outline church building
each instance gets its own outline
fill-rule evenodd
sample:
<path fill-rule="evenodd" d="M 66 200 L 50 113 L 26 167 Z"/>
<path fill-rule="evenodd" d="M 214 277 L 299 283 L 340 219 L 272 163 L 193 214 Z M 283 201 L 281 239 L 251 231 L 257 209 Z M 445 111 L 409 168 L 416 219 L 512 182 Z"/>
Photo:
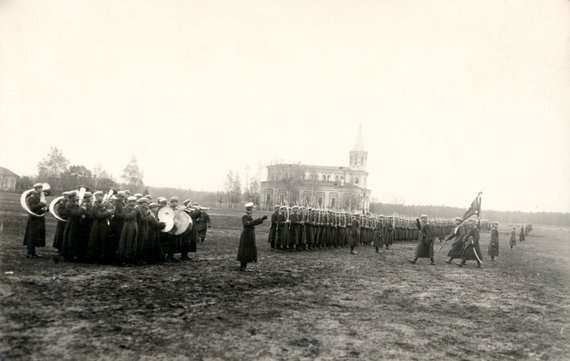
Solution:
<path fill-rule="evenodd" d="M 267 180 L 261 183 L 262 201 L 266 207 L 275 204 L 284 204 L 344 209 L 368 212 L 371 190 L 367 188 L 367 180 L 368 174 L 366 170 L 368 153 L 364 147 L 361 126 L 359 128 L 355 143 L 349 153 L 349 166 L 327 166 L 296 164 L 275 164 L 267 167 Z"/>

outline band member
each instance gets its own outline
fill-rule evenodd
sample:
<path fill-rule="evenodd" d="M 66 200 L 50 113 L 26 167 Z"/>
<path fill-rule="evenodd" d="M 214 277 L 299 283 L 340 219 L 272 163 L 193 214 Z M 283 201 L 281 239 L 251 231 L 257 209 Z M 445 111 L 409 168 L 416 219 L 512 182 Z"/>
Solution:
<path fill-rule="evenodd" d="M 27 258 L 37 257 L 35 249 L 37 247 L 45 247 L 45 217 L 32 215 L 30 214 L 28 217 L 23 243 L 27 248 Z M 43 215 L 47 209 L 46 201 L 42 201 L 42 189 L 43 187 L 41 183 L 37 183 L 33 186 L 34 190 L 29 195 L 26 201 L 31 212 L 39 215 Z"/>
<path fill-rule="evenodd" d="M 207 230 L 211 228 L 210 217 L 206 209 L 202 208 L 200 208 L 201 214 L 197 220 L 196 219 L 196 223 L 197 233 L 200 240 L 200 244 L 203 244 L 205 240 L 207 234 Z"/>
<path fill-rule="evenodd" d="M 77 258 L 82 261 L 86 259 L 87 253 L 87 248 L 89 241 L 90 232 L 92 225 L 93 221 L 92 214 L 92 193 L 88 191 L 85 192 L 83 201 L 81 206 L 85 211 L 82 216 L 80 230 L 80 238 Z"/>
<path fill-rule="evenodd" d="M 148 220 L 148 252 L 146 256 L 147 262 L 152 264 L 164 261 L 165 255 L 161 246 L 160 241 L 160 236 L 166 232 L 159 232 L 165 228 L 166 224 L 158 220 L 157 212 L 160 207 L 158 203 L 150 203 L 149 208 L 150 212 Z"/>
<path fill-rule="evenodd" d="M 145 255 L 149 254 L 148 239 L 149 234 L 148 227 L 148 219 L 150 216 L 150 211 L 148 207 L 149 202 L 147 198 L 142 197 L 137 199 L 136 215 L 137 231 L 137 245 L 135 258 L 135 262 L 140 264 L 144 263 Z"/>
<path fill-rule="evenodd" d="M 268 243 L 270 243 L 271 250 L 275 250 L 276 246 L 277 233 L 278 223 L 277 225 L 277 220 L 279 213 L 280 206 L 275 204 L 273 212 L 271 216 L 271 223 L 269 231 L 268 239 Z"/>
<path fill-rule="evenodd" d="M 510 240 L 510 248 L 512 249 L 516 244 L 516 226 L 513 226 L 512 228 Z"/>
<path fill-rule="evenodd" d="M 104 195 L 102 191 L 98 191 L 93 194 L 95 201 L 91 209 L 93 222 L 91 227 L 87 250 L 87 258 L 92 261 L 99 262 L 103 262 L 105 259 L 106 242 L 108 241 L 109 223 L 109 219 L 114 211 L 108 208 L 102 203 Z"/>
<path fill-rule="evenodd" d="M 197 250 L 197 242 L 198 236 L 196 227 L 189 227 L 186 231 L 180 235 L 181 256 L 181 260 L 192 260 L 188 255 L 189 252 L 195 253 Z M 194 224 L 201 215 L 201 211 L 200 207 L 195 207 L 197 208 L 192 208 L 190 212 L 188 213 L 192 220 Z M 192 203 L 189 201 L 185 201 L 184 203 L 186 207 L 190 207 Z"/>
<path fill-rule="evenodd" d="M 268 218 L 265 215 L 261 218 L 253 219 L 253 203 L 251 202 L 245 204 L 245 213 L 242 217 L 243 230 L 240 237 L 237 259 L 240 263 L 240 271 L 250 271 L 247 267 L 248 262 L 257 262 L 257 249 L 255 237 L 255 226 L 263 223 L 263 221 Z"/>
<path fill-rule="evenodd" d="M 461 258 L 463 254 L 464 244 L 465 239 L 464 239 L 467 232 L 467 226 L 463 224 L 463 219 L 459 217 L 455 217 L 456 227 L 454 231 L 448 237 L 445 241 L 448 241 L 452 239 L 456 239 L 455 240 L 448 254 L 449 260 L 444 262 L 450 264 L 455 258 Z"/>
<path fill-rule="evenodd" d="M 117 261 L 117 252 L 119 244 L 121 234 L 124 223 L 123 216 L 123 212 L 127 195 L 124 191 L 119 191 L 116 195 L 114 200 L 110 200 L 113 202 L 113 209 L 114 207 L 113 215 L 110 220 L 109 234 L 105 249 L 105 261 L 111 263 Z"/>
<path fill-rule="evenodd" d="M 61 252 L 62 255 L 66 261 L 76 261 L 80 254 L 80 243 L 82 220 L 85 213 L 86 209 L 78 204 L 77 195 L 77 191 L 74 191 L 69 194 L 69 198 L 66 206 L 65 213 L 68 217 L 64 231 L 64 237 Z"/>
<path fill-rule="evenodd" d="M 179 242 L 180 237 L 174 234 L 175 230 L 174 227 L 168 234 L 167 260 L 173 262 L 178 262 L 178 260 L 174 258 L 174 254 L 180 249 Z M 169 207 L 174 210 L 178 210 L 178 204 L 179 200 L 178 197 L 171 197 L 169 201 Z"/>
<path fill-rule="evenodd" d="M 433 244 L 433 231 L 431 226 L 428 221 L 428 215 L 423 215 L 418 219 L 416 221 L 416 225 L 420 232 L 418 243 L 416 247 L 415 256 L 414 260 L 409 260 L 409 263 L 416 264 L 418 258 L 430 258 L 430 265 L 435 265 L 434 257 Z"/>
<path fill-rule="evenodd" d="M 464 266 L 467 260 L 475 260 L 477 263 L 477 267 L 480 268 L 481 264 L 480 260 L 482 256 L 479 243 L 480 238 L 479 229 L 478 223 L 474 221 L 469 221 L 467 227 L 467 234 L 465 238 L 464 250 L 462 257 L 462 261 L 458 266 Z"/>
<path fill-rule="evenodd" d="M 118 256 L 123 265 L 134 263 L 137 249 L 137 213 L 136 204 L 137 198 L 133 196 L 129 196 L 127 199 L 127 204 L 123 209 L 122 217 L 124 222 L 120 237 L 118 251 Z"/>
<path fill-rule="evenodd" d="M 360 238 L 360 231 L 359 214 L 355 213 L 351 223 L 350 240 L 349 244 L 350 248 L 350 253 L 353 254 L 357 254 L 357 251 L 355 251 L 355 248 L 358 247 L 359 242 Z"/>
<path fill-rule="evenodd" d="M 54 236 L 53 247 L 61 251 L 61 246 L 62 248 L 65 227 L 67 216 L 65 213 L 65 209 L 68 199 L 69 192 L 63 192 L 62 194 L 64 198 L 59 202 L 57 204 L 57 214 L 65 221 L 58 220 L 56 227 L 56 230 Z"/>
<path fill-rule="evenodd" d="M 494 261 L 494 257 L 498 257 L 499 255 L 499 239 L 498 224 L 496 221 L 492 226 L 491 235 L 491 239 L 489 245 L 488 251 L 488 255 L 491 257 L 491 261 Z"/>

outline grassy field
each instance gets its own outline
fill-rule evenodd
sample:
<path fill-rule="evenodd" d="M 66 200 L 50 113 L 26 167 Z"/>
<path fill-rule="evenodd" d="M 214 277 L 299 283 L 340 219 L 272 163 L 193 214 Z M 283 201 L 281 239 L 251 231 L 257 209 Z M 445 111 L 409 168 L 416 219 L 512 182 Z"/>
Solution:
<path fill-rule="evenodd" d="M 483 268 L 477 269 L 473 263 L 463 268 L 443 263 L 448 246 L 436 258 L 437 266 L 429 266 L 426 261 L 411 266 L 405 259 L 413 255 L 414 243 L 397 243 L 392 250 L 377 255 L 371 247 L 360 247 L 358 255 L 350 255 L 346 249 L 293 253 L 271 253 L 267 241 L 267 224 L 257 227 L 259 263 L 251 266 L 257 272 L 239 273 L 236 258 L 240 230 L 239 211 L 212 210 L 213 228 L 191 262 L 127 268 L 81 264 L 53 263 L 49 256 L 56 254 L 50 247 L 38 250 L 43 258 L 28 260 L 21 244 L 26 217 L 22 215 L 16 198 L 3 196 L 0 200 L 0 221 L 4 226 L 0 238 L 0 359 L 5 360 L 229 360 L 295 360 L 384 359 L 407 360 L 562 360 L 570 358 L 570 237 L 568 229 L 537 226 L 522 245 L 509 250 L 506 226 L 501 235 L 501 254 L 496 263 L 485 258 Z M 48 216 L 48 236 L 50 245 L 55 222 Z M 482 248 L 486 254 L 489 237 L 488 233 L 482 235 Z"/>

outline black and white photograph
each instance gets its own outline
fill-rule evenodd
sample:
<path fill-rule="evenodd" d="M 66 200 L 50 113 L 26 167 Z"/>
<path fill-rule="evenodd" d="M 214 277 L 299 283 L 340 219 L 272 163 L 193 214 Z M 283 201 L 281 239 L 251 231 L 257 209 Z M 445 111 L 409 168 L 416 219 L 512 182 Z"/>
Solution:
<path fill-rule="evenodd" d="M 337 360 L 570 360 L 570 1 L 555 0 L 0 0 L 0 361 L 100 360 L 104 361 Z"/>

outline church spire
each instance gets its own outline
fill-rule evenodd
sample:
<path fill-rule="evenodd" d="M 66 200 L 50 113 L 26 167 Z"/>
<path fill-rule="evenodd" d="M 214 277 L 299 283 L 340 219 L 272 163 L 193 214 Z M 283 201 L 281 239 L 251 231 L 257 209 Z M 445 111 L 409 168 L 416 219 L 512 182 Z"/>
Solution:
<path fill-rule="evenodd" d="M 355 143 L 352 149 L 354 151 L 365 151 L 365 150 L 363 142 L 362 128 L 360 123 Z"/>

